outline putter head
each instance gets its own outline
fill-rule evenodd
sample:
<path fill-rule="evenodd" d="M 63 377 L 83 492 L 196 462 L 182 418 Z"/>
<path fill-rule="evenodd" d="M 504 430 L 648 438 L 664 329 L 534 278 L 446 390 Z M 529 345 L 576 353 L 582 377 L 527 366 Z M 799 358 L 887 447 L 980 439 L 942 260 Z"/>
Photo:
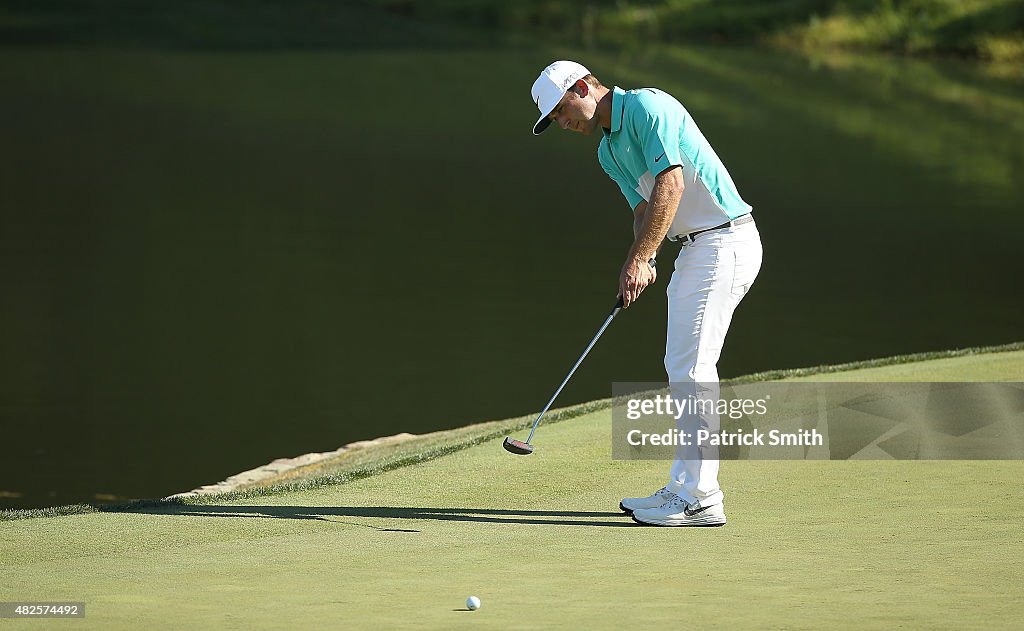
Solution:
<path fill-rule="evenodd" d="M 531 444 L 514 439 L 510 437 L 506 437 L 503 443 L 503 448 L 512 453 L 518 455 L 528 455 L 532 454 L 534 449 Z"/>

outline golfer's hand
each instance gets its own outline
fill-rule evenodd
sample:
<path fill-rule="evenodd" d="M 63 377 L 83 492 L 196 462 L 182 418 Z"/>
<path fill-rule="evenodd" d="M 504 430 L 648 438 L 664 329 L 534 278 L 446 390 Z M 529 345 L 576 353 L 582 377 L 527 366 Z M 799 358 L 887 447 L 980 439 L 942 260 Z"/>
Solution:
<path fill-rule="evenodd" d="M 620 275 L 619 284 L 619 294 L 623 299 L 623 307 L 627 308 L 636 300 L 646 287 L 654 283 L 656 278 L 656 270 L 650 266 L 648 262 L 633 258 L 629 258 L 626 262 Z"/>

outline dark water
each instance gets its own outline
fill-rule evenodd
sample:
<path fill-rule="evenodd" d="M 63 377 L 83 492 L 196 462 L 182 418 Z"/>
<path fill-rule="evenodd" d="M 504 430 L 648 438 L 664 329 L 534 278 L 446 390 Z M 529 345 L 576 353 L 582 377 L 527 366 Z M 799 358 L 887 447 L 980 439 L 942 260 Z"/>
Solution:
<path fill-rule="evenodd" d="M 3 429 L 0 506 L 29 506 L 164 495 L 214 481 L 270 460 L 403 431 L 422 432 L 538 411 L 614 302 L 618 269 L 631 241 L 630 212 L 596 162 L 596 140 L 551 132 L 534 139 L 528 88 L 541 67 L 556 57 L 578 57 L 609 85 L 663 87 L 683 100 L 728 166 L 743 196 L 754 205 L 765 248 L 763 272 L 736 317 L 720 367 L 722 376 L 1022 339 L 1024 87 L 962 65 L 846 59 L 817 64 L 761 50 L 693 49 L 624 54 L 564 51 L 128 52 L 7 48 L 0 52 L 0 287 L 0 423 Z M 611 381 L 660 380 L 665 279 L 618 319 L 558 401 L 565 404 L 609 396 Z"/>

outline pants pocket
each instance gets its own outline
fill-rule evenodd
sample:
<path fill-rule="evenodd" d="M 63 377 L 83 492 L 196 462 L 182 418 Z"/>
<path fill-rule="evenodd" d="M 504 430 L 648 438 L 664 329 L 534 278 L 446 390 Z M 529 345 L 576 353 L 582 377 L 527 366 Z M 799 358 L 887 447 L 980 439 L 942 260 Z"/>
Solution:
<path fill-rule="evenodd" d="M 742 299 L 751 287 L 760 269 L 762 258 L 761 246 L 759 240 L 742 248 L 734 248 L 731 253 L 734 258 L 734 271 L 731 292 L 735 298 Z"/>

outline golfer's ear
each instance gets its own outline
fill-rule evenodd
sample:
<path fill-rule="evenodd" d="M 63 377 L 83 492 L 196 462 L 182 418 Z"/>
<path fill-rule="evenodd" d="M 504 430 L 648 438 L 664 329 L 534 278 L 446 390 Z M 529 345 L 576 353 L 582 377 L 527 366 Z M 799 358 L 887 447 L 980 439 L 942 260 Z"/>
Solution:
<path fill-rule="evenodd" d="M 582 79 L 578 79 L 574 87 L 577 87 L 577 92 L 581 98 L 586 97 L 589 92 L 589 85 L 586 81 Z"/>

